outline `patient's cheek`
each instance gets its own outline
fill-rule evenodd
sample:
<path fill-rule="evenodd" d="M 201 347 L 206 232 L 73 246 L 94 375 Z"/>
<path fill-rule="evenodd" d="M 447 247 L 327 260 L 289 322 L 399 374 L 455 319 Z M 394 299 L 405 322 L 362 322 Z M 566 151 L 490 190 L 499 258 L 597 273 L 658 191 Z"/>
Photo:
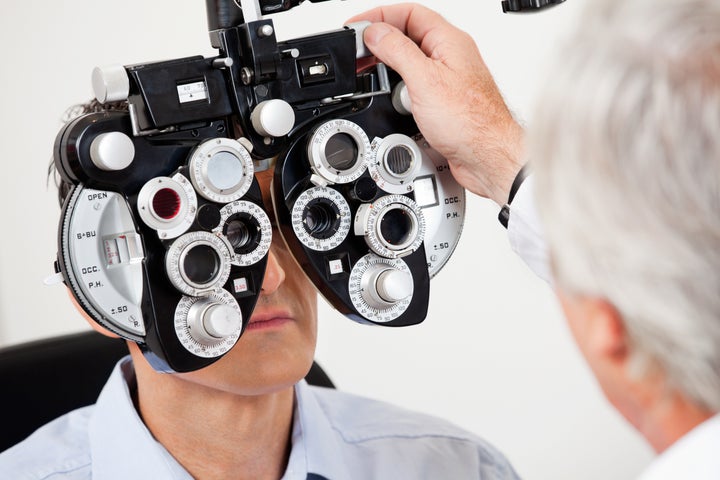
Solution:
<path fill-rule="evenodd" d="M 72 303 L 76 309 L 78 311 L 94 330 L 108 337 L 115 338 L 120 338 L 120 336 L 108 330 L 100 325 L 89 316 L 78 303 L 74 296 L 72 294 L 69 289 L 67 291 L 69 296 Z"/>

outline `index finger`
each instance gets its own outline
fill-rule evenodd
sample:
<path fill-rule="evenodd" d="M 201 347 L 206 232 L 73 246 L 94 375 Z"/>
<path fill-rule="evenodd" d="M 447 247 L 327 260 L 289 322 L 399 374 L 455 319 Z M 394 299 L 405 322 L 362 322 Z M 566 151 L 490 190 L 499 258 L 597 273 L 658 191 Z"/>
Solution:
<path fill-rule="evenodd" d="M 440 40 L 446 36 L 454 27 L 438 13 L 422 5 L 410 3 L 403 3 L 378 7 L 353 17 L 347 22 L 369 21 L 374 23 L 379 22 L 387 23 L 399 29 L 418 45 L 427 54 L 433 51 Z"/>

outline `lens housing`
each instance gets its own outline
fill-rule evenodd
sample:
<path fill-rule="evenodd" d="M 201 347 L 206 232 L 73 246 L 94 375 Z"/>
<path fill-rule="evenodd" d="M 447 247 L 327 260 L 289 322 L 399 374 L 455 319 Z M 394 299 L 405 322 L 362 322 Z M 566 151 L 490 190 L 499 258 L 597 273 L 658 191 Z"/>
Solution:
<path fill-rule="evenodd" d="M 247 266 L 254 265 L 267 255 L 272 241 L 272 226 L 266 212 L 258 205 L 249 201 L 237 200 L 224 206 L 220 211 L 221 220 L 219 226 L 212 230 L 214 234 L 223 236 L 232 251 L 232 264 L 240 266 Z"/>
<path fill-rule="evenodd" d="M 314 187 L 303 192 L 295 201 L 291 214 L 292 227 L 299 241 L 308 248 L 318 251 L 328 251 L 334 249 L 343 242 L 350 230 L 351 222 L 351 210 L 345 198 L 336 190 L 330 187 Z"/>
<path fill-rule="evenodd" d="M 191 155 L 189 162 L 189 171 L 192 182 L 199 195 L 211 201 L 219 203 L 228 203 L 239 199 L 248 191 L 252 184 L 254 173 L 254 167 L 251 156 L 245 147 L 238 141 L 226 138 L 216 138 L 202 142 Z"/>
<path fill-rule="evenodd" d="M 398 258 L 409 254 L 418 249 L 424 240 L 425 230 L 425 220 L 421 210 L 413 200 L 403 195 L 388 195 L 382 197 L 372 204 L 364 204 L 360 206 L 356 215 L 354 229 L 356 235 L 364 235 L 367 244 L 375 254 L 388 258 Z"/>
<path fill-rule="evenodd" d="M 229 277 L 231 262 L 233 257 L 230 246 L 225 240 L 209 232 L 201 231 L 195 231 L 184 234 L 174 241 L 167 251 L 165 262 L 166 270 L 170 282 L 182 293 L 192 296 L 198 296 L 223 286 Z"/>
<path fill-rule="evenodd" d="M 368 168 L 371 176 L 380 188 L 390 193 L 401 194 L 411 192 L 413 188 L 413 182 L 421 167 L 422 161 L 422 153 L 416 142 L 411 138 L 402 134 L 392 134 L 382 139 L 374 139 L 371 147 L 374 156 L 369 161 Z"/>
<path fill-rule="evenodd" d="M 350 183 L 360 177 L 367 168 L 367 156 L 370 151 L 370 142 L 364 130 L 358 125 L 347 120 L 335 119 L 320 125 L 312 134 L 309 140 L 307 150 L 308 158 L 314 172 L 329 183 L 338 184 Z"/>
<path fill-rule="evenodd" d="M 158 232 L 158 236 L 162 239 L 169 239 L 177 237 L 189 229 L 193 222 L 197 211 L 197 197 L 189 180 L 181 174 L 177 173 L 172 177 L 156 177 L 146 182 L 138 193 L 137 202 L 138 213 L 145 224 Z"/>

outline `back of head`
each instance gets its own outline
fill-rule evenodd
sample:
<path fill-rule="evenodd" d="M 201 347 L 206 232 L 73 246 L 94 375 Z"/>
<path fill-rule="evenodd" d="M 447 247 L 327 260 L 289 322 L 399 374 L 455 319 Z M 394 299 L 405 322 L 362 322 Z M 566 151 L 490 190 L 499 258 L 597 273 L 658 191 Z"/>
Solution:
<path fill-rule="evenodd" d="M 591 0 L 577 30 L 561 53 L 533 119 L 528 148 L 536 173 L 538 204 L 550 247 L 556 284 L 565 291 L 607 299 L 619 310 L 628 331 L 638 375 L 658 366 L 666 374 L 669 385 L 703 407 L 720 412 L 720 3 L 716 0 Z"/>

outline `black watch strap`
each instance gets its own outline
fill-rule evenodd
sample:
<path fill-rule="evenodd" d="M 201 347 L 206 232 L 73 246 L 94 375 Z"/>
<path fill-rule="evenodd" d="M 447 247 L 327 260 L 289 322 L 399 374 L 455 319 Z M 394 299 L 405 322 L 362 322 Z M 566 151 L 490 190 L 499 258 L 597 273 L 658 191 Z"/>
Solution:
<path fill-rule="evenodd" d="M 520 169 L 511 186 L 507 202 L 502 207 L 498 215 L 498 219 L 505 228 L 508 228 L 510 213 L 510 205 L 518 191 L 528 174 L 527 164 Z"/>

